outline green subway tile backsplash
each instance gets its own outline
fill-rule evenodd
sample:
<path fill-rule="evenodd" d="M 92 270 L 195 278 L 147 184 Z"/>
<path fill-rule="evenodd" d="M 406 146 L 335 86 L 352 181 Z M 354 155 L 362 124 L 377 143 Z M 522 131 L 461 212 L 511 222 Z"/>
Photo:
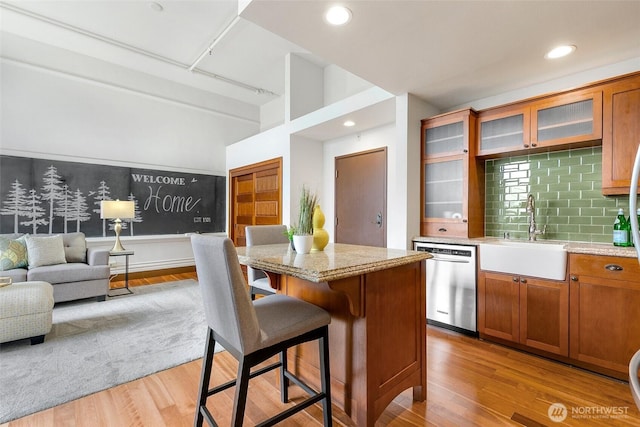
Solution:
<path fill-rule="evenodd" d="M 505 232 L 509 233 L 511 238 L 526 239 L 528 235 L 528 215 L 525 210 L 528 193 L 534 194 L 536 206 L 536 222 L 540 230 L 546 225 L 546 234 L 537 238 L 542 239 L 605 243 L 612 243 L 612 227 L 619 208 L 623 208 L 627 217 L 629 213 L 627 196 L 604 197 L 601 192 L 601 181 L 602 151 L 601 147 L 595 147 L 556 152 L 487 160 L 485 165 L 486 177 L 485 206 L 485 236 L 503 237 Z"/>

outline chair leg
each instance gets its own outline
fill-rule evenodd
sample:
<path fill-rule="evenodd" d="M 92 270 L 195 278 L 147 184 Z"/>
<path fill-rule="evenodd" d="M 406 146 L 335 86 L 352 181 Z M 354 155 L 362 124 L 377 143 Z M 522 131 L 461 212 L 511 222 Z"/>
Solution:
<path fill-rule="evenodd" d="M 322 401 L 323 411 L 323 419 L 325 427 L 332 427 L 331 390 L 331 385 L 329 352 L 328 333 L 328 328 L 326 327 L 323 335 L 319 340 L 319 344 L 321 375 L 321 385 L 322 391 L 325 395 L 325 397 Z"/>
<path fill-rule="evenodd" d="M 194 426 L 199 427 L 203 426 L 203 417 L 202 408 L 206 406 L 213 362 L 213 358 L 215 353 L 215 340 L 213 336 L 213 332 L 209 327 L 207 330 L 207 337 L 205 347 L 205 352 L 202 363 L 201 377 L 196 410 L 196 415 L 194 421 Z"/>
<path fill-rule="evenodd" d="M 287 351 L 285 348 L 280 354 L 281 369 L 280 370 L 280 379 L 281 397 L 282 403 L 288 403 L 289 400 L 288 397 L 289 380 L 285 373 L 287 370 Z"/>
<path fill-rule="evenodd" d="M 252 286 L 250 286 L 250 296 L 252 301 L 254 301 L 256 297 L 255 288 Z"/>
<path fill-rule="evenodd" d="M 236 384 L 236 390 L 233 410 L 232 419 L 232 424 L 236 427 L 240 427 L 243 425 L 243 421 L 246 404 L 250 374 L 250 364 L 245 357 L 239 362 Z"/>

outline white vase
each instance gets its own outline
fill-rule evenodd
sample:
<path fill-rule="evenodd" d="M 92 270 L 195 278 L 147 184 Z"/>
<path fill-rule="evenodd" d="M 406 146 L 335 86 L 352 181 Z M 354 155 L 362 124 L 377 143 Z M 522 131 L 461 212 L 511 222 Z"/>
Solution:
<path fill-rule="evenodd" d="M 296 252 L 300 254 L 306 254 L 310 253 L 313 242 L 313 235 L 294 235 L 293 237 L 294 245 Z"/>

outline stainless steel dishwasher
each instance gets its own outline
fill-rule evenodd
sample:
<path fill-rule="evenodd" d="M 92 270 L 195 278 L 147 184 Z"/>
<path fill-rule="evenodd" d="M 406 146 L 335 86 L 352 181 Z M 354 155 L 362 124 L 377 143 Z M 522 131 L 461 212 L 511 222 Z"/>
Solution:
<path fill-rule="evenodd" d="M 467 334 L 477 335 L 477 308 L 476 247 L 472 246 L 418 242 L 414 242 L 414 250 L 430 252 L 434 257 L 427 260 L 426 288 L 427 294 L 426 301 L 427 319 L 428 323 L 454 330 Z"/>

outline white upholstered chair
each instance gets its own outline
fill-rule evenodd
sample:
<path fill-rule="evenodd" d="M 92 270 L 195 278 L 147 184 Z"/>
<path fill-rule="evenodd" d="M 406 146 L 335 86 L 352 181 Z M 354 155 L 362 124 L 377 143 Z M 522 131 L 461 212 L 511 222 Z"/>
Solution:
<path fill-rule="evenodd" d="M 231 426 L 242 426 L 248 391 L 249 379 L 280 367 L 281 396 L 283 403 L 287 403 L 289 381 L 293 382 L 309 393 L 310 397 L 259 424 L 263 426 L 273 425 L 317 402 L 322 401 L 325 426 L 332 426 L 328 337 L 328 325 L 331 320 L 330 315 L 321 308 L 301 300 L 280 294 L 271 295 L 252 302 L 246 289 L 246 285 L 238 259 L 236 250 L 231 240 L 225 237 L 193 235 L 191 239 L 199 285 L 202 295 L 206 319 L 208 326 L 205 353 L 203 360 L 195 421 L 195 426 L 201 426 L 205 418 L 210 425 L 217 425 L 206 406 L 207 397 L 236 385 Z M 290 347 L 312 340 L 319 340 L 319 356 L 321 392 L 314 390 L 288 371 L 286 353 Z M 209 389 L 216 341 L 239 361 L 237 379 Z M 278 362 L 251 372 L 251 368 L 278 354 L 281 358 Z"/>
<path fill-rule="evenodd" d="M 640 409 L 640 380 L 638 376 L 638 371 L 640 368 L 640 350 L 638 350 L 631 359 L 629 365 L 629 384 L 631 391 L 633 397 L 637 407 Z"/>
<path fill-rule="evenodd" d="M 284 225 L 258 225 L 245 227 L 246 247 L 261 245 L 284 243 L 290 243 L 286 234 L 288 228 Z M 270 285 L 269 279 L 263 271 L 247 267 L 247 274 L 249 283 L 251 298 L 253 300 L 257 294 L 268 295 L 273 294 L 275 291 Z"/>

